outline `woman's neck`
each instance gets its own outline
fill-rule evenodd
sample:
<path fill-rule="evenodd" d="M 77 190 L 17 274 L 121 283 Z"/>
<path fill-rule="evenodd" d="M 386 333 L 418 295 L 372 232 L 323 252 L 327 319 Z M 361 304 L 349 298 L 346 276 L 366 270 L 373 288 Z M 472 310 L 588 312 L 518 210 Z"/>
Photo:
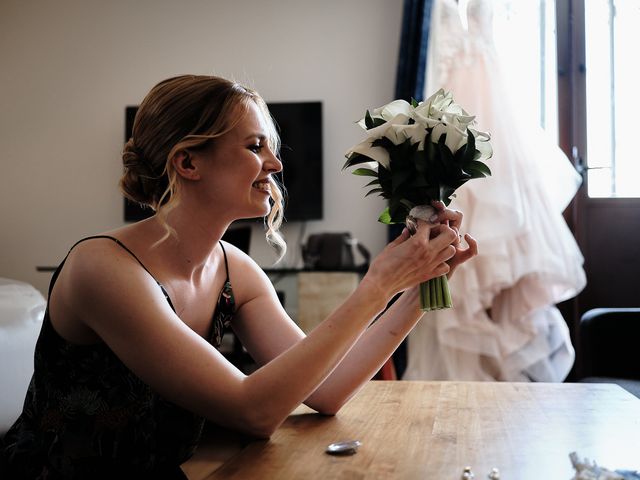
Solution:
<path fill-rule="evenodd" d="M 212 220 L 211 216 L 205 216 L 180 204 L 168 213 L 166 220 L 168 226 L 172 228 L 175 232 L 154 247 L 154 254 L 161 255 L 165 264 L 182 277 L 192 280 L 202 275 L 215 257 L 218 243 L 227 229 L 231 222 L 218 219 Z M 152 228 L 157 241 L 166 235 L 166 228 L 156 216 L 149 220 L 153 223 Z"/>

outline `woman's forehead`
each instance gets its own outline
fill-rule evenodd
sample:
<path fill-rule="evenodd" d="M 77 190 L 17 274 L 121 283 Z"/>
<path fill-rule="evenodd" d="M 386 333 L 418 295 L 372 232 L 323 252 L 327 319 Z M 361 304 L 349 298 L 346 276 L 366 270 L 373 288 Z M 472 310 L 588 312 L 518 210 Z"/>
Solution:
<path fill-rule="evenodd" d="M 265 137 L 268 137 L 268 123 L 262 111 L 255 102 L 251 101 L 243 108 L 238 107 L 236 114 L 240 116 L 237 125 L 231 130 L 244 137 L 249 134 L 254 134 Z"/>

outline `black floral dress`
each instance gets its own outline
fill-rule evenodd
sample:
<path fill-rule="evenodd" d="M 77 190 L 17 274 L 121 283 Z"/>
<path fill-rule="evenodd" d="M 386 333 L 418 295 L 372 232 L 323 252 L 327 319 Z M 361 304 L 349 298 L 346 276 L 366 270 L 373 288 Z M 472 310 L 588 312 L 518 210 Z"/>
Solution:
<path fill-rule="evenodd" d="M 22 413 L 0 443 L 0 479 L 54 479 L 185 478 L 178 467 L 193 454 L 201 435 L 204 419 L 164 399 L 126 367 L 106 344 L 82 345 L 71 344 L 57 334 L 51 323 L 47 309 L 35 350 L 34 373 L 28 389 Z M 225 329 L 232 319 L 235 308 L 225 252 L 226 281 L 220 295 L 212 323 L 211 342 L 218 349 Z M 63 265 L 63 261 L 52 278 L 49 294 Z M 107 236 L 135 256 L 115 238 Z M 166 291 L 160 286 L 170 304 Z"/>

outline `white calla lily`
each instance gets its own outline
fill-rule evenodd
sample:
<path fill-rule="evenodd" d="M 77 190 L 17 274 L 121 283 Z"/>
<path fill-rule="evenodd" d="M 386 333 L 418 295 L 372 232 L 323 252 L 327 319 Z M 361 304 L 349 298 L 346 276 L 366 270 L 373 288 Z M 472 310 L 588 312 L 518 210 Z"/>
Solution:
<path fill-rule="evenodd" d="M 398 119 L 404 118 L 408 119 L 412 112 L 412 106 L 407 102 L 403 100 L 396 100 L 384 106 L 377 108 L 370 112 L 370 115 L 375 118 L 381 118 L 389 122 L 397 123 Z M 360 127 L 367 130 L 364 117 L 357 122 Z M 371 130 L 367 131 L 371 133 Z"/>
<path fill-rule="evenodd" d="M 490 158 L 492 153 L 489 134 L 471 128 L 475 123 L 475 116 L 469 114 L 458 104 L 454 102 L 452 94 L 441 89 L 425 101 L 417 104 L 398 99 L 370 112 L 357 123 L 367 132 L 367 139 L 348 150 L 345 167 L 366 166 L 376 172 L 353 172 L 359 174 L 369 174 L 375 178 L 366 185 L 372 189 L 366 195 L 376 193 L 389 201 L 389 205 L 381 214 L 378 220 L 384 223 L 399 223 L 404 221 L 408 227 L 415 224 L 415 208 L 428 205 L 435 199 L 448 203 L 456 189 L 469 180 L 490 175 L 489 167 L 482 164 L 482 160 Z M 420 305 L 424 311 L 451 307 L 451 300 L 445 275 L 420 284 Z M 475 149 L 465 148 L 471 135 L 475 136 Z M 427 134 L 435 146 L 432 148 L 424 148 Z M 365 163 L 356 154 L 361 155 L 373 161 Z M 438 168 L 438 162 L 445 162 L 447 168 Z M 448 155 L 440 140 L 455 157 Z M 367 130 L 367 125 L 377 125 Z M 415 155 L 415 148 L 421 153 Z"/>
<path fill-rule="evenodd" d="M 385 123 L 377 127 L 367 130 L 367 134 L 370 139 L 382 138 L 383 136 L 387 136 L 387 132 L 397 126 L 406 125 L 409 120 L 409 116 L 402 114 L 398 114 Z"/>
<path fill-rule="evenodd" d="M 390 160 L 389 153 L 382 147 L 376 147 L 372 146 L 372 140 L 368 139 L 356 145 L 347 151 L 345 155 L 348 158 L 355 153 L 368 157 L 389 170 Z M 369 168 L 376 169 L 377 165 L 369 165 Z"/>
<path fill-rule="evenodd" d="M 399 115 L 403 115 L 409 117 L 413 108 L 409 103 L 404 100 L 396 100 L 384 106 L 379 109 L 379 112 L 374 111 L 375 114 L 379 114 L 382 118 L 387 119 L 391 119 Z"/>
<path fill-rule="evenodd" d="M 453 153 L 457 152 L 458 149 L 466 145 L 468 137 L 466 131 L 460 130 L 453 125 L 441 123 L 434 127 L 431 133 L 431 141 L 434 143 L 438 143 L 442 135 L 445 135 L 445 144 L 449 149 Z"/>
<path fill-rule="evenodd" d="M 480 160 L 485 160 L 491 158 L 493 154 L 493 150 L 491 145 L 487 138 L 485 141 L 484 139 L 480 141 L 476 141 L 475 147 L 481 154 Z"/>

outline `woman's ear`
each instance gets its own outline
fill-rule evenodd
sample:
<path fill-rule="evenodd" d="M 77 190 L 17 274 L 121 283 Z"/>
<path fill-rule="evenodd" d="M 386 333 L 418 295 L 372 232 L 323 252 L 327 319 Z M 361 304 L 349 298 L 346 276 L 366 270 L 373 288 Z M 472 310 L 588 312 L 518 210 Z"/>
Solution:
<path fill-rule="evenodd" d="M 200 180 L 200 174 L 195 163 L 192 161 L 192 157 L 188 151 L 184 150 L 179 150 L 174 155 L 171 160 L 176 173 L 187 180 Z"/>

